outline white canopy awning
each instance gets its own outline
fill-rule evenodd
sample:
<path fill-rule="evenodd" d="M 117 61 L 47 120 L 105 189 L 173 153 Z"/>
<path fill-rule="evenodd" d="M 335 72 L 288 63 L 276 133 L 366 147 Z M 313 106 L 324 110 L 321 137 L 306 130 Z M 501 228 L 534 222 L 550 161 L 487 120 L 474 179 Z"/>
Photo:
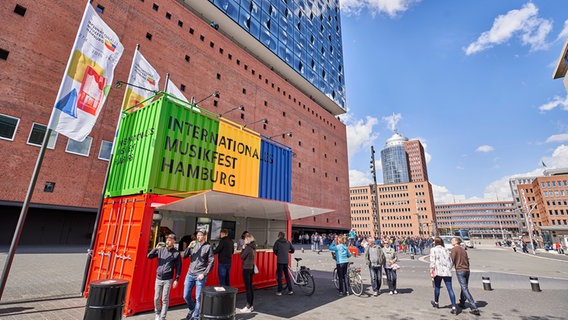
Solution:
<path fill-rule="evenodd" d="M 306 206 L 280 201 L 257 198 L 209 190 L 202 193 L 167 204 L 153 204 L 154 207 L 162 213 L 167 213 L 171 215 L 189 215 L 204 216 L 209 215 L 222 216 L 243 217 L 279 220 L 288 220 L 288 214 L 291 220 L 332 212 L 336 210 Z"/>

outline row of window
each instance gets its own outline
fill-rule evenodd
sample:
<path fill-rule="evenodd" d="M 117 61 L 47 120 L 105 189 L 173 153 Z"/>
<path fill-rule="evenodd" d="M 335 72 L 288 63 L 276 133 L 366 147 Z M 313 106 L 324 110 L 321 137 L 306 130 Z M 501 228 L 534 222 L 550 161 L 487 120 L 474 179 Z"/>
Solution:
<path fill-rule="evenodd" d="M 568 186 L 568 181 L 566 180 L 562 180 L 564 181 L 554 181 L 542 182 L 541 185 L 542 188 L 548 188 L 555 187 Z"/>
<path fill-rule="evenodd" d="M 563 225 L 567 225 L 567 221 L 566 219 L 560 220 L 561 219 L 557 220 L 551 220 L 553 226 L 554 225 L 561 225 L 561 220 L 563 223 Z"/>
<path fill-rule="evenodd" d="M 20 121 L 20 119 L 8 115 L 0 114 L 0 139 L 4 140 L 13 141 L 15 137 Z M 92 137 L 88 137 L 82 142 L 78 142 L 71 139 L 68 139 L 67 145 L 65 151 L 69 153 L 88 157 L 90 152 L 92 141 Z M 47 131 L 47 126 L 45 125 L 34 122 L 27 139 L 27 144 L 34 146 L 41 146 Z M 100 147 L 98 159 L 109 161 L 110 159 L 112 148 L 112 142 L 103 140 Z M 48 140 L 47 148 L 51 149 L 55 149 L 58 136 L 57 132 L 52 131 Z"/>
<path fill-rule="evenodd" d="M 568 196 L 568 190 L 559 190 L 561 191 L 557 191 L 543 192 L 544 197 L 551 197 Z M 563 201 L 566 203 L 566 200 Z M 548 200 L 547 202 L 549 202 Z"/>

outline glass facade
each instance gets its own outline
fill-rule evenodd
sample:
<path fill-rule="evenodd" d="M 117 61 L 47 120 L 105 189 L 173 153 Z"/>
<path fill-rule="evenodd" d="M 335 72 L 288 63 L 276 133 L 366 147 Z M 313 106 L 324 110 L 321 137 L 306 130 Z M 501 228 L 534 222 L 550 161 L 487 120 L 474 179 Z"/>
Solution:
<path fill-rule="evenodd" d="M 411 181 L 409 179 L 407 159 L 405 149 L 403 145 L 396 145 L 392 146 L 388 146 L 381 151 L 381 156 L 383 176 L 383 183 L 386 184 L 407 183 Z"/>
<path fill-rule="evenodd" d="M 208 0 L 213 4 L 297 72 L 338 105 L 345 110 L 346 99 L 345 92 L 339 0 Z"/>

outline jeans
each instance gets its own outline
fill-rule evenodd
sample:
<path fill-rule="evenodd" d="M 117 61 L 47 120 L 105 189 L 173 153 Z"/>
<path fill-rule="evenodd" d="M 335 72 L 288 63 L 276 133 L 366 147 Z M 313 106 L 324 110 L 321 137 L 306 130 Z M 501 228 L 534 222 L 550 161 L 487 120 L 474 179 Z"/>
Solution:
<path fill-rule="evenodd" d="M 288 266 L 287 262 L 286 264 L 277 263 L 277 269 L 276 273 L 277 279 L 277 291 L 280 292 L 282 291 L 282 273 L 284 273 L 285 278 L 288 290 L 293 292 L 292 288 L 292 285 L 290 277 L 288 271 Z"/>
<path fill-rule="evenodd" d="M 380 266 L 376 267 L 372 266 L 370 267 L 369 267 L 371 283 L 373 291 L 375 292 L 379 292 L 381 286 L 382 280 L 382 267 Z"/>
<path fill-rule="evenodd" d="M 340 263 L 342 264 L 337 264 L 337 273 L 339 281 L 339 289 L 340 293 L 346 294 L 349 289 L 348 281 L 347 276 L 348 263 Z"/>
<path fill-rule="evenodd" d="M 218 264 L 218 274 L 219 282 L 220 286 L 230 286 L 230 274 L 231 264 Z"/>
<path fill-rule="evenodd" d="M 207 275 L 202 280 L 198 280 L 196 276 L 191 275 L 188 273 L 185 280 L 184 287 L 184 299 L 188 306 L 190 311 L 194 309 L 194 319 L 199 319 L 200 299 L 201 291 L 204 286 L 207 279 Z M 193 301 L 191 294 L 194 286 L 196 287 L 196 291 L 195 295 L 196 297 L 196 301 Z"/>
<path fill-rule="evenodd" d="M 243 269 L 242 273 L 246 292 L 247 307 L 252 307 L 253 305 L 254 300 L 253 281 L 254 269 Z"/>
<path fill-rule="evenodd" d="M 442 279 L 448 291 L 448 292 L 452 306 L 453 308 L 456 304 L 455 295 L 452 286 L 452 277 L 450 276 L 446 277 L 436 276 L 434 279 L 434 301 L 437 303 L 439 300 Z"/>
<path fill-rule="evenodd" d="M 456 272 L 458 280 L 459 283 L 461 288 L 460 297 L 460 304 L 462 305 L 464 304 L 466 299 L 470 302 L 471 309 L 477 309 L 477 307 L 473 298 L 468 288 L 469 277 L 470 275 L 470 271 L 459 271 L 457 272 Z"/>
<path fill-rule="evenodd" d="M 166 319 L 167 312 L 168 310 L 170 289 L 173 281 L 172 279 L 166 280 L 162 280 L 156 279 L 155 284 L 154 307 L 155 313 L 160 315 L 160 319 Z"/>
<path fill-rule="evenodd" d="M 397 275 L 396 270 L 394 270 L 391 268 L 384 268 L 386 273 L 388 288 L 389 286 L 389 291 L 393 291 L 396 290 Z"/>

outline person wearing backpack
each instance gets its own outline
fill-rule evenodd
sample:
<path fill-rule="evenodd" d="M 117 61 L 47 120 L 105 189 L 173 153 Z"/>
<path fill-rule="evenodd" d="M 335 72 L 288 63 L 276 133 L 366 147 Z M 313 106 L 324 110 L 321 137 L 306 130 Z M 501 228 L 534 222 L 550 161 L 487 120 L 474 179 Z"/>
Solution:
<path fill-rule="evenodd" d="M 375 245 L 375 241 L 372 236 L 367 238 L 368 245 L 364 257 L 369 269 L 372 289 L 374 293 L 373 296 L 378 296 L 380 290 L 382 279 L 382 268 L 385 264 L 386 260 L 385 255 L 382 249 Z"/>

